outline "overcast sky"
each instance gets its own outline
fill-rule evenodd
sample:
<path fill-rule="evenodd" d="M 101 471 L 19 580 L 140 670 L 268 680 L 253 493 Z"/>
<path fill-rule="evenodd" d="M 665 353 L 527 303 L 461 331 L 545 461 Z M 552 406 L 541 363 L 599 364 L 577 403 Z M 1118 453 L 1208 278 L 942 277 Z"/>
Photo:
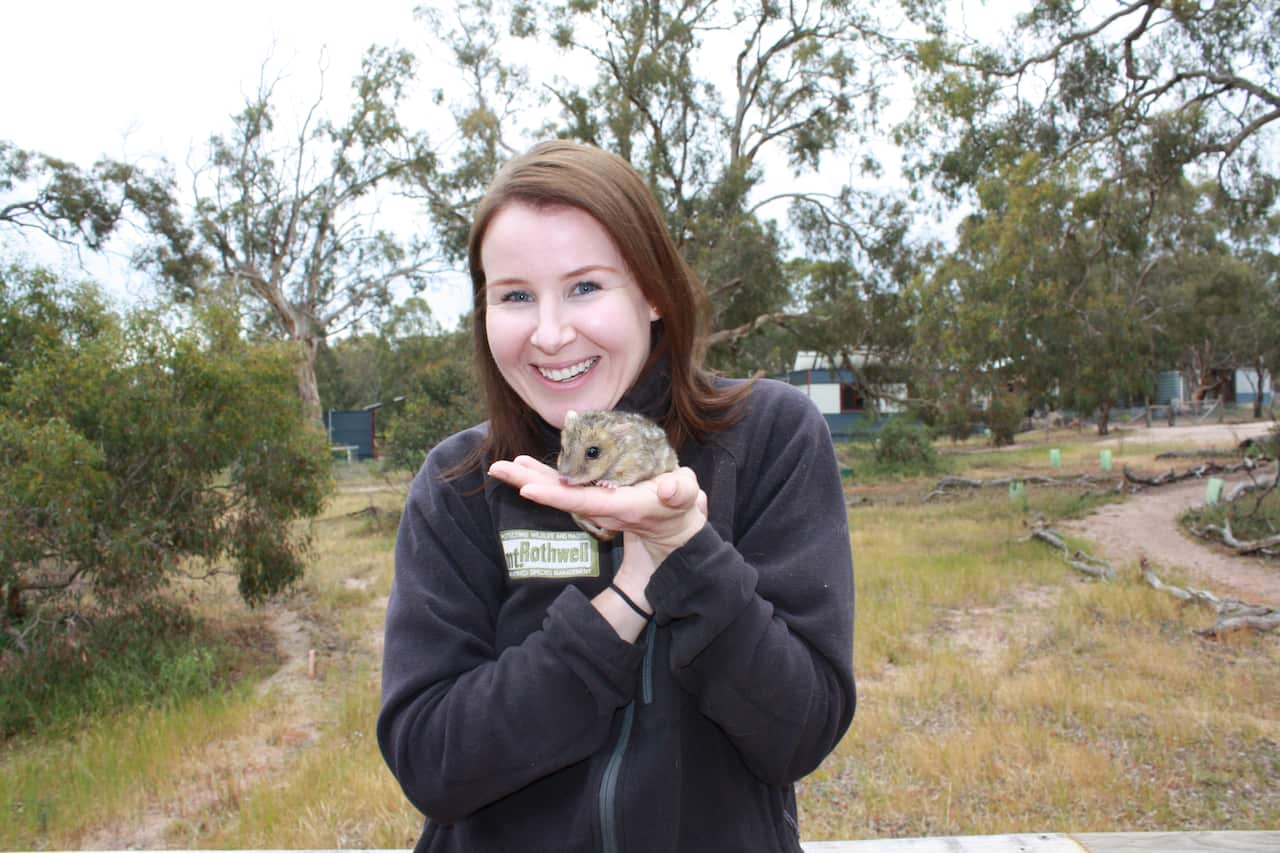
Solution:
<path fill-rule="evenodd" d="M 174 166 L 179 183 L 190 177 L 187 163 L 201 163 L 208 135 L 228 129 L 231 117 L 257 87 L 264 63 L 269 57 L 271 70 L 286 75 L 276 91 L 300 106 L 309 104 L 319 88 L 321 56 L 326 66 L 324 87 L 338 108 L 348 100 L 349 82 L 371 44 L 405 46 L 422 55 L 426 30 L 413 16 L 414 0 L 362 0 L 355 2 L 276 0 L 223 0 L 217 3 L 194 3 L 181 0 L 0 0 L 0 139 L 86 165 L 103 156 L 143 163 L 162 157 Z M 126 302 L 147 286 L 135 276 L 130 282 L 127 258 L 98 259 L 82 255 L 89 273 Z M 464 288 L 455 283 L 430 296 L 438 318 L 449 325 L 468 300 Z M 27 252 L 74 275 L 79 261 L 54 251 L 46 239 L 28 238 Z"/>
<path fill-rule="evenodd" d="M 230 116 L 242 107 L 245 95 L 255 93 L 265 60 L 286 78 L 276 93 L 291 99 L 298 113 L 316 96 L 322 55 L 326 64 L 325 91 L 341 107 L 363 52 L 372 44 L 403 46 L 430 61 L 425 25 L 413 17 L 416 0 L 369 0 L 338 2 L 327 0 L 222 0 L 216 4 L 169 0 L 0 0 L 0 139 L 86 165 L 103 156 L 143 163 L 162 156 L 174 166 L 180 184 L 190 178 L 187 165 L 202 162 L 208 135 L 228 129 Z M 123 299 L 146 285 L 135 276 L 126 287 L 129 271 L 126 257 L 87 260 L 90 272 Z M 468 301 L 463 283 L 457 281 L 427 294 L 438 319 L 449 326 Z M 44 263 L 72 270 L 76 260 L 51 261 L 47 240 L 28 239 L 27 246 Z M 978 4 L 986 15 L 1012 0 Z"/>
<path fill-rule="evenodd" d="M 255 91 L 262 64 L 268 57 L 308 91 L 314 86 L 321 52 L 328 54 L 329 78 L 345 86 L 371 43 L 417 45 L 422 27 L 413 18 L 413 2 L 382 0 L 347 2 L 276 0 L 221 0 L 217 3 L 149 0 L 6 0 L 0 7 L 0 114 L 4 136 L 24 146 L 88 162 L 101 155 L 136 157 L 159 153 L 182 162 L 189 147 L 225 125 L 227 117 L 241 105 L 243 94 Z"/>

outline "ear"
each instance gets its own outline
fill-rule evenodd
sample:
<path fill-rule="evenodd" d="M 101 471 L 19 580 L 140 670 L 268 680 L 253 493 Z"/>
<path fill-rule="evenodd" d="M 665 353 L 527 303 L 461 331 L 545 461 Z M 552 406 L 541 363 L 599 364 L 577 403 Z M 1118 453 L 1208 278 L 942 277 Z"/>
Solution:
<path fill-rule="evenodd" d="M 577 411 L 570 410 L 566 412 L 564 420 L 564 428 L 570 427 L 578 417 Z"/>

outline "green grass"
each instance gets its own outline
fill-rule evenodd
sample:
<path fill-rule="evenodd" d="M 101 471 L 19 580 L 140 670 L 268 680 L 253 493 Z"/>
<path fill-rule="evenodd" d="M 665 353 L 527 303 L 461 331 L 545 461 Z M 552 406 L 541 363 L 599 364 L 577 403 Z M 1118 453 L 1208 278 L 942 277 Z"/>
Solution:
<path fill-rule="evenodd" d="M 1246 541 L 1261 539 L 1273 536 L 1280 532 L 1280 489 L 1244 495 L 1230 504 L 1221 503 L 1188 511 L 1182 518 L 1183 525 L 1189 528 L 1210 524 L 1222 527 L 1229 519 L 1232 532 L 1236 539 Z"/>
<path fill-rule="evenodd" d="M 252 690 L 242 687 L 128 711 L 88 716 L 78 730 L 57 735 L 41 734 L 10 745 L 0 754 L 0 849 L 76 848 L 96 827 L 138 812 L 156 791 L 173 791 L 174 780 L 188 772 L 204 746 L 234 736 L 260 708 Z"/>
<path fill-rule="evenodd" d="M 337 719 L 313 748 L 303 752 L 275 784 L 259 786 L 242 794 L 235 807 L 217 816 L 208 826 L 173 840 L 182 845 L 221 849 L 357 848 L 368 849 L 413 847 L 422 826 L 422 818 L 407 802 L 383 763 L 373 738 L 372 722 L 378 713 L 378 672 L 367 666 L 346 677 L 336 693 L 338 705 Z"/>
<path fill-rule="evenodd" d="M 181 702 L 213 692 L 242 677 L 246 669 L 260 668 L 267 662 L 260 646 L 253 641 L 253 626 L 247 620 L 235 628 L 223 628 L 162 600 L 151 600 L 124 609 L 62 616 L 56 620 L 46 613 L 25 638 L 26 654 L 11 649 L 0 664 L 0 742 L 21 735 L 55 735 L 72 731 L 83 718 Z M 69 627 L 61 619 L 72 619 Z"/>

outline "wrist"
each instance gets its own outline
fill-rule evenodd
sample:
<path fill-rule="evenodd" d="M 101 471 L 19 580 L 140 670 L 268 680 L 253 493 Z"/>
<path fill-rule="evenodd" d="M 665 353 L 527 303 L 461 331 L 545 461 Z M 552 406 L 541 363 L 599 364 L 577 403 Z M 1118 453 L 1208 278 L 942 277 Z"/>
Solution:
<path fill-rule="evenodd" d="M 705 516 L 699 515 L 683 528 L 678 535 L 658 540 L 645 540 L 644 544 L 655 565 L 659 565 L 673 552 L 684 546 L 698 534 L 706 524 L 707 520 Z"/>
<path fill-rule="evenodd" d="M 640 576 L 635 573 L 626 571 L 622 566 L 609 585 L 612 592 L 625 602 L 631 609 L 646 618 L 653 616 L 653 608 L 645 593 L 649 578 Z"/>
<path fill-rule="evenodd" d="M 648 605 L 647 601 L 643 605 L 635 600 L 615 582 L 610 583 L 609 588 L 618 598 L 638 616 L 647 621 L 652 618 L 653 614 L 652 608 Z"/>

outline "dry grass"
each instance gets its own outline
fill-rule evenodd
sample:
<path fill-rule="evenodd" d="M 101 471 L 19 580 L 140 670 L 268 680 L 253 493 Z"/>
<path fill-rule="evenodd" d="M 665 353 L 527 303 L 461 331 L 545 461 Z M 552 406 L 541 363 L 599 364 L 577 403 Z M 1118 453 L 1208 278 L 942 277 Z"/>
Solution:
<path fill-rule="evenodd" d="M 313 746 L 300 753 L 288 769 L 271 782 L 243 792 L 235 808 L 225 810 L 203 827 L 192 827 L 187 837 L 169 838 L 183 846 L 222 849 L 252 849 L 411 848 L 421 829 L 421 817 L 408 805 L 382 761 L 374 740 L 372 724 L 378 707 L 378 683 L 376 670 L 368 668 L 350 677 L 337 700 L 339 705 L 336 721 Z"/>
<path fill-rule="evenodd" d="M 1080 579 L 1048 547 L 1026 540 L 1025 513 L 1000 491 L 920 503 L 922 483 L 905 483 L 902 500 L 851 509 L 858 596 L 856 659 L 860 693 L 858 714 L 850 733 L 822 767 L 799 785 L 803 835 L 815 839 L 1016 832 L 1276 828 L 1280 820 L 1280 637 L 1243 635 L 1212 643 L 1190 633 L 1203 618 L 1129 578 L 1103 585 Z M 316 563 L 303 586 L 281 606 L 299 635 L 292 641 L 319 649 L 322 676 L 313 682 L 287 668 L 264 684 L 146 718 L 89 721 L 75 743 L 31 743 L 0 757 L 0 805 L 28 814 L 21 833 L 0 821 L 0 848 L 123 846 L 210 848 L 403 848 L 415 841 L 421 823 L 384 767 L 373 739 L 382 610 L 390 582 L 394 523 L 403 493 L 354 491 L 371 481 L 353 478 L 314 525 Z M 1043 448 L 1009 454 L 971 453 L 969 474 L 1048 468 Z M 1056 517 L 1087 505 L 1069 491 L 1030 489 L 1030 507 Z M 228 595 L 206 597 L 209 611 L 222 620 L 253 618 Z M 1065 451 L 1066 470 L 1093 464 L 1096 447 Z"/>
<path fill-rule="evenodd" d="M 1193 636 L 1203 614 L 1181 611 L 1170 598 L 1130 579 L 1100 585 L 1077 578 L 1045 547 L 1019 541 L 1020 513 L 999 497 L 987 495 L 942 505 L 872 507 L 853 511 L 859 613 L 855 648 L 860 687 L 859 711 L 849 735 L 822 768 L 801 784 L 802 825 L 806 838 L 825 839 L 1018 832 L 1276 828 L 1280 823 L 1280 662 L 1276 637 L 1237 636 L 1222 644 Z"/>

